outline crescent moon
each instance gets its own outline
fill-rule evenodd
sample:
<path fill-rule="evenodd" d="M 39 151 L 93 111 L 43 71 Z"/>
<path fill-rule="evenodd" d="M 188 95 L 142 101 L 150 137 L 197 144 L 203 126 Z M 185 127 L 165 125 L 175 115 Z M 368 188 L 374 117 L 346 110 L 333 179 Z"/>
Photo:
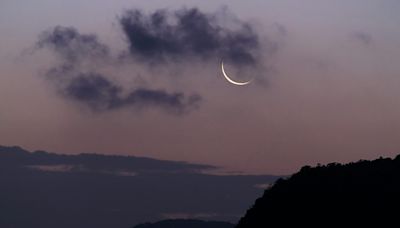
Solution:
<path fill-rule="evenodd" d="M 227 81 L 235 85 L 241 86 L 246 85 L 252 82 L 252 79 L 248 81 L 244 82 L 238 82 L 233 80 L 229 77 L 225 71 L 223 61 L 221 63 L 221 69 L 224 76 Z"/>

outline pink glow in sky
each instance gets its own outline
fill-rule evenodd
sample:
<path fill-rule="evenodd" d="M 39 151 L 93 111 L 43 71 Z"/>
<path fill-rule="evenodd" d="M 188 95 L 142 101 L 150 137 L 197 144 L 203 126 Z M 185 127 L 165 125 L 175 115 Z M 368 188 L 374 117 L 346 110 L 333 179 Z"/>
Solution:
<path fill-rule="evenodd" d="M 37 149 L 67 153 L 95 152 L 100 153 L 133 155 L 210 164 L 225 167 L 230 170 L 254 173 L 288 174 L 305 165 L 314 165 L 318 163 L 341 162 L 397 155 L 400 151 L 400 63 L 400 15 L 400 2 L 393 0 L 353 0 L 341 1 L 316 0 L 220 1 L 95 1 L 34 1 L 4 0 L 0 4 L 0 145 L 20 145 L 31 150 Z M 58 62 L 49 50 L 32 51 L 42 32 L 58 25 L 75 27 L 81 34 L 96 34 L 99 40 L 110 48 L 113 58 L 129 47 L 118 20 L 127 9 L 139 9 L 148 14 L 159 9 L 178 10 L 184 8 L 198 7 L 202 12 L 223 12 L 225 7 L 240 20 L 252 24 L 260 38 L 261 45 L 271 39 L 277 45 L 274 54 L 264 52 L 258 61 L 264 66 L 259 80 L 241 88 L 227 83 L 220 72 L 219 57 L 215 56 L 215 61 L 195 61 L 150 67 L 132 59 L 121 65 L 97 63 L 96 68 L 124 85 L 136 85 L 202 95 L 202 101 L 198 108 L 185 115 L 178 116 L 156 109 L 133 110 L 129 108 L 100 112 L 94 112 L 60 96 L 43 74 Z"/>

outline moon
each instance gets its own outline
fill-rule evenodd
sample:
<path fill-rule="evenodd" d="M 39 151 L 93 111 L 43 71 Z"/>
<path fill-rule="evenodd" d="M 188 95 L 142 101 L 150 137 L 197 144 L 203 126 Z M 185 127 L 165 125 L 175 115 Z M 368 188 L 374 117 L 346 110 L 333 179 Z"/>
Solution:
<path fill-rule="evenodd" d="M 252 82 L 253 79 L 250 80 L 245 82 L 241 82 L 235 81 L 230 78 L 225 71 L 223 61 L 221 61 L 221 69 L 224 76 L 227 81 L 235 85 L 240 86 L 246 85 Z"/>

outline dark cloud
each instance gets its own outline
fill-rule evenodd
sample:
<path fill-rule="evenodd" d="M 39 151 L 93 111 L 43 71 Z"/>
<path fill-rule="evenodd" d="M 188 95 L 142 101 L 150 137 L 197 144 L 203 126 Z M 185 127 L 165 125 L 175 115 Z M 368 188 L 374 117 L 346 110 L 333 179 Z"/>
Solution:
<path fill-rule="evenodd" d="M 103 110 L 110 109 L 115 100 L 119 100 L 118 95 L 121 91 L 121 88 L 120 88 L 105 78 L 104 76 L 97 73 L 81 73 L 73 78 L 62 88 L 61 92 L 67 97 L 80 102 L 86 104 L 94 110 Z"/>
<path fill-rule="evenodd" d="M 211 14 L 207 14 L 202 12 L 195 8 L 178 10 L 173 12 L 164 10 L 159 10 L 150 14 L 145 14 L 138 10 L 130 10 L 125 12 L 119 19 L 120 23 L 129 43 L 130 54 L 144 61 L 159 63 L 168 59 L 177 60 L 184 60 L 194 56 L 204 60 L 216 56 L 240 65 L 245 64 L 255 64 L 261 51 L 258 35 L 250 24 L 229 17 L 223 18 L 235 25 L 236 29 L 232 29 L 221 25 L 217 19 L 219 13 Z"/>
<path fill-rule="evenodd" d="M 363 32 L 355 32 L 353 35 L 357 40 L 362 42 L 363 44 L 368 45 L 372 43 L 373 39 L 371 35 L 367 33 Z"/>
<path fill-rule="evenodd" d="M 59 92 L 65 97 L 78 102 L 87 106 L 94 111 L 101 111 L 114 110 L 129 107 L 139 109 L 153 107 L 159 107 L 171 113 L 181 115 L 199 107 L 201 101 L 201 97 L 195 94 L 188 96 L 179 92 L 170 93 L 163 90 L 144 88 L 137 88 L 130 90 L 125 96 L 123 89 L 103 75 L 98 73 L 91 72 L 85 73 L 74 72 L 67 65 L 58 69 L 53 69 L 48 71 L 48 75 L 58 86 Z"/>
<path fill-rule="evenodd" d="M 109 48 L 104 44 L 100 43 L 96 35 L 90 34 L 80 34 L 76 29 L 71 27 L 66 27 L 58 26 L 54 28 L 46 31 L 41 34 L 37 43 L 38 48 L 42 48 L 47 47 L 52 49 L 57 54 L 67 62 L 74 63 L 85 58 L 106 57 L 109 53 Z"/>
<path fill-rule="evenodd" d="M 108 46 L 100 43 L 95 35 L 80 34 L 75 28 L 58 26 L 53 29 L 42 33 L 37 44 L 38 48 L 49 48 L 55 52 L 61 59 L 61 64 L 48 70 L 47 77 L 57 88 L 60 94 L 71 100 L 76 101 L 87 106 L 94 111 L 101 111 L 114 110 L 129 107 L 139 109 L 151 107 L 158 107 L 170 113 L 177 114 L 184 114 L 191 110 L 195 109 L 199 106 L 201 99 L 200 95 L 194 94 L 188 96 L 181 92 L 169 92 L 159 89 L 153 89 L 141 87 L 127 90 L 122 88 L 118 83 L 101 73 L 94 71 L 84 70 L 80 63 L 82 61 L 93 61 L 94 58 L 109 56 Z"/>
<path fill-rule="evenodd" d="M 145 14 L 138 10 L 131 10 L 124 12 L 118 20 L 129 44 L 129 48 L 126 52 L 140 63 L 165 63 L 171 61 L 198 61 L 223 60 L 231 63 L 240 70 L 249 69 L 243 66 L 263 66 L 258 61 L 262 51 L 259 36 L 251 24 L 239 20 L 226 11 L 221 11 L 217 13 L 205 13 L 195 8 L 185 9 L 175 11 L 159 10 L 149 14 Z M 183 114 L 198 107 L 202 98 L 196 94 L 188 95 L 182 92 L 168 92 L 162 89 L 149 88 L 137 85 L 123 86 L 114 78 L 108 77 L 110 70 L 106 68 L 115 68 L 115 63 L 121 60 L 113 57 L 108 46 L 100 41 L 95 34 L 83 34 L 73 27 L 57 26 L 42 33 L 36 45 L 37 49 L 47 49 L 55 53 L 60 61 L 59 65 L 50 68 L 47 73 L 47 77 L 63 96 L 69 99 L 85 105 L 95 111 L 101 111 L 114 110 L 128 107 L 142 109 L 148 107 L 158 107 L 170 113 Z"/>

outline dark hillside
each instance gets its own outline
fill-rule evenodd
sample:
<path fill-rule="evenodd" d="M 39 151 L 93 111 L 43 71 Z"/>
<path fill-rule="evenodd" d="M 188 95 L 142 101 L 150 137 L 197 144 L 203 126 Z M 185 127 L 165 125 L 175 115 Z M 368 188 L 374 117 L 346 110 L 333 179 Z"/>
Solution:
<path fill-rule="evenodd" d="M 400 208 L 400 155 L 394 159 L 385 159 L 381 158 L 373 161 L 361 161 L 344 165 L 334 163 L 324 166 L 320 166 L 312 168 L 308 166 L 304 167 L 297 173 L 287 179 L 279 179 L 271 188 L 266 190 L 261 198 L 257 199 L 254 205 L 239 222 L 236 228 L 257 228 L 274 227 L 297 224 L 295 226 L 317 226 L 321 227 L 351 225 L 359 227 L 366 225 L 377 225 L 374 227 L 398 227 L 396 226 L 388 226 L 384 224 L 395 224 L 399 222 L 394 215 Z"/>

